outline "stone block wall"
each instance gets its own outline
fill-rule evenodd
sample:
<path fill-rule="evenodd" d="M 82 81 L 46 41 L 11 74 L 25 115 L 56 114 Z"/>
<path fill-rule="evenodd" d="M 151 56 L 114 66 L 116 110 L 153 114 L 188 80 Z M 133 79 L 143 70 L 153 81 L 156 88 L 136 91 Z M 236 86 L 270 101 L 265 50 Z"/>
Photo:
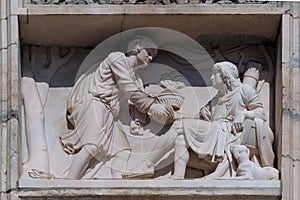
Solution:
<path fill-rule="evenodd" d="M 0 72 L 1 74 L 0 78 L 1 84 L 0 94 L 1 100 L 0 109 L 1 123 L 1 127 L 0 131 L 1 135 L 0 144 L 1 153 L 0 158 L 0 164 L 1 199 L 12 199 L 17 188 L 17 182 L 19 175 L 19 154 L 20 150 L 19 139 L 20 128 L 19 123 L 21 98 L 20 93 L 20 76 L 19 72 L 20 66 L 20 52 L 18 16 L 11 11 L 13 10 L 17 10 L 18 6 L 16 2 L 6 1 L 1 1 L 1 28 L 0 26 L 1 32 L 1 49 L 0 47 L 1 56 L 0 60 L 1 64 Z"/>
<path fill-rule="evenodd" d="M 289 13 L 282 16 L 282 41 L 283 45 L 282 56 L 282 66 L 281 70 L 282 74 L 282 112 L 281 125 L 282 141 L 281 143 L 282 151 L 279 157 L 281 157 L 281 177 L 283 189 L 283 199 L 299 199 L 300 197 L 299 191 L 300 183 L 300 167 L 299 163 L 300 141 L 300 119 L 299 115 L 300 111 L 300 94 L 299 87 L 300 83 L 299 80 L 300 76 L 299 43 L 300 36 L 299 31 L 299 20 L 300 4 L 295 2 L 290 4 Z"/>

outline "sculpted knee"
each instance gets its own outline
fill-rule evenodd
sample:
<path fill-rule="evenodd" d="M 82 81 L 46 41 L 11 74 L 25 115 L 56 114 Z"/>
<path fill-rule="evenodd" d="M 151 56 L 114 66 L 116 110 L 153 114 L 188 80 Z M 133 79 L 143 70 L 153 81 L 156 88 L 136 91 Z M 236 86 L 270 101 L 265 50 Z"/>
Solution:
<path fill-rule="evenodd" d="M 115 157 L 116 157 L 124 161 L 128 161 L 130 157 L 131 153 L 129 150 L 125 150 L 123 151 L 122 151 L 118 153 L 117 153 Z"/>
<path fill-rule="evenodd" d="M 82 150 L 86 151 L 87 152 L 92 156 L 94 156 L 99 153 L 97 146 L 93 145 L 85 145 Z"/>
<path fill-rule="evenodd" d="M 187 148 L 187 144 L 183 135 L 179 135 L 179 137 L 178 135 L 175 141 L 175 148 L 183 147 Z"/>

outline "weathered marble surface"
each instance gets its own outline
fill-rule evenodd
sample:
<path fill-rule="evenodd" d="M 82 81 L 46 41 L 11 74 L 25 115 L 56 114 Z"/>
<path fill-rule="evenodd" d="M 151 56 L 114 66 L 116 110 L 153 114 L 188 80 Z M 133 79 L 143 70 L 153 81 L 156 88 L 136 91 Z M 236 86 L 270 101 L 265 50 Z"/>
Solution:
<path fill-rule="evenodd" d="M 51 92 L 49 95 L 50 102 L 45 104 L 45 125 L 47 145 L 49 149 L 49 159 L 52 158 L 55 160 L 49 161 L 50 165 L 49 170 L 40 169 L 33 166 L 31 168 L 35 170 L 40 170 L 52 174 L 58 178 L 65 177 L 69 167 L 69 165 L 73 158 L 72 156 L 67 156 L 67 158 L 61 158 L 61 152 L 60 143 L 58 139 L 60 135 L 69 130 L 65 130 L 66 125 L 64 118 L 66 97 L 68 89 L 62 89 L 61 90 L 55 89 L 50 90 L 54 92 L 54 99 L 51 101 Z M 168 80 L 168 79 L 173 80 L 173 78 L 193 85 L 205 86 L 209 75 L 205 74 L 201 77 L 189 73 L 189 65 L 185 66 L 182 60 L 171 55 L 162 54 L 156 62 L 168 64 L 175 69 L 162 68 L 160 65 L 155 65 L 141 72 L 140 76 L 146 82 L 143 84 L 158 82 L 163 79 Z M 229 57 L 238 64 L 241 75 L 249 67 L 255 67 L 260 68 L 260 65 L 253 63 L 253 61 L 248 59 L 251 54 L 252 59 L 257 56 L 259 61 L 269 67 L 264 70 L 269 70 L 272 75 L 273 62 L 271 57 L 270 59 L 267 52 L 262 58 L 259 58 L 258 54 L 253 54 L 254 50 L 266 50 L 265 47 L 259 47 L 258 49 L 254 46 L 249 45 L 241 48 L 237 47 L 226 46 L 216 49 L 210 46 L 206 47 L 216 61 L 225 60 L 224 56 Z M 134 152 L 143 156 L 140 158 L 133 158 L 128 167 L 130 169 L 141 160 L 146 158 L 148 153 L 152 152 L 150 143 L 138 142 L 145 139 L 137 137 L 130 136 L 129 131 L 124 130 L 126 132 Z M 23 77 L 31 76 L 38 82 L 44 81 L 50 85 L 57 84 L 57 81 L 52 81 L 52 79 L 58 80 L 64 76 L 63 69 L 69 66 L 68 64 L 62 64 L 62 67 L 59 67 L 58 73 L 54 73 L 55 76 L 48 80 L 43 80 L 36 71 L 35 67 L 33 65 L 31 73 L 27 72 L 28 65 L 23 66 Z M 88 175 L 84 178 L 110 178 L 109 173 L 107 173 L 112 162 L 107 162 L 107 165 L 103 166 L 99 165 L 100 168 L 97 167 L 88 174 L 95 174 L 93 175 Z M 198 110 L 205 104 L 199 105 L 201 101 L 201 97 L 198 97 L 198 101 L 193 102 L 197 104 L 197 105 L 192 106 L 192 102 L 188 104 L 184 104 L 182 110 L 183 113 L 188 113 L 192 116 L 196 115 Z M 187 101 L 196 98 L 189 96 L 198 93 L 204 95 L 204 92 L 197 92 L 195 87 L 195 90 L 185 94 Z M 127 114 L 127 120 L 125 116 L 125 125 L 129 125 L 130 124 L 126 121 L 131 118 L 128 115 L 128 105 L 125 101 L 124 106 L 121 106 Z M 173 161 L 166 161 L 167 165 L 163 163 L 159 165 L 158 163 L 159 159 L 155 158 L 154 164 L 158 164 L 159 169 L 171 164 Z M 169 138 L 170 147 L 159 147 L 162 148 L 169 148 L 161 156 L 168 153 L 173 148 L 174 142 Z M 40 58 L 35 61 L 36 63 L 43 62 L 43 58 L 36 57 L 33 50 L 31 57 Z M 59 58 L 53 57 L 50 63 L 61 63 L 57 62 L 65 57 Z M 237 59 L 237 55 L 246 55 L 247 59 L 241 58 Z M 57 49 L 61 52 L 65 52 L 64 56 L 68 55 L 69 51 L 63 51 L 63 49 Z M 27 64 L 27 57 L 23 57 L 24 64 Z M 24 47 L 24 54 L 26 55 L 28 47 Z M 272 82 L 272 77 L 268 76 L 268 82 Z M 25 152 L 24 155 L 24 162 L 28 159 Z M 171 168 L 167 174 L 165 171 L 167 177 L 170 176 Z M 47 121 L 51 122 L 52 121 L 57 123 L 51 124 L 47 124 Z M 41 47 L 39 52 L 43 52 L 44 47 Z M 177 75 L 175 70 L 179 70 L 183 75 L 177 72 Z M 70 82 L 70 79 L 65 79 L 66 83 Z M 28 145 L 32 145 L 31 141 L 27 141 Z M 65 162 L 55 162 L 63 159 Z M 226 49 L 230 49 L 231 54 L 227 55 L 229 51 Z M 53 133 L 46 133 L 54 129 Z M 209 97 L 206 102 L 206 103 L 213 97 Z M 54 167 L 52 163 L 60 163 L 59 165 L 55 164 Z M 77 55 L 74 51 L 71 55 Z M 157 71 L 161 74 L 152 73 Z M 39 47 L 29 47 L 34 49 Z M 267 99 L 265 104 L 269 104 Z M 49 112 L 46 112 L 48 106 Z M 269 112 L 268 106 L 266 112 Z M 54 127 L 60 127 L 58 130 Z M 191 57 L 196 56 L 197 55 L 191 55 Z M 26 111 L 30 113 L 30 109 Z M 52 111 L 56 109 L 56 113 Z M 188 112 L 196 112 L 192 114 Z M 169 137 L 166 133 L 165 137 Z M 26 176 L 26 168 L 24 174 Z M 136 144 L 138 148 L 135 149 Z M 176 134 L 175 131 L 172 135 Z M 68 78 L 72 78 L 69 75 Z M 185 80 L 186 77 L 189 80 Z M 62 93 L 56 93 L 60 91 Z"/>
<path fill-rule="evenodd" d="M 31 3 L 36 4 L 59 4 L 63 3 L 68 4 L 90 4 L 94 3 L 105 4 L 152 4 L 161 4 L 165 5 L 172 4 L 212 4 L 218 3 L 219 4 L 265 4 L 269 2 L 270 1 L 244 0 L 31 0 Z"/>
<path fill-rule="evenodd" d="M 1 8 L 0 13 L 1 17 L 0 22 L 0 63 L 0 153 L 0 198 L 10 198 L 14 195 L 7 195 L 7 191 L 15 190 L 17 188 L 17 184 L 16 180 L 19 178 L 18 161 L 19 152 L 21 152 L 20 147 L 18 142 L 19 138 L 20 107 L 19 78 L 20 54 L 19 44 L 20 46 L 19 34 L 18 17 L 12 14 L 14 8 L 15 10 L 17 6 L 9 1 L 3 0 L 0 3 Z"/>
<path fill-rule="evenodd" d="M 299 106 L 296 94 L 298 94 L 298 85 L 299 75 L 296 67 L 291 66 L 298 66 L 297 62 L 293 62 L 290 58 L 292 50 L 298 58 L 298 43 L 290 39 L 290 37 L 298 38 L 298 31 L 297 27 L 299 23 L 298 17 L 299 15 L 299 4 L 295 2 L 292 4 L 286 3 L 287 7 L 292 9 L 287 9 L 287 13 L 284 17 L 283 25 L 285 30 L 283 36 L 283 48 L 284 60 L 283 64 L 279 63 L 276 68 L 279 74 L 283 71 L 284 85 L 284 112 L 283 123 L 279 117 L 276 130 L 284 129 L 284 140 L 282 160 L 279 165 L 282 170 L 281 177 L 284 182 L 283 187 L 283 199 L 298 199 L 299 177 L 299 158 L 297 157 L 299 150 L 299 146 L 297 138 L 299 135 L 298 115 L 295 111 Z M 18 33 L 17 31 L 9 31 L 8 27 L 17 27 L 11 24 L 17 24 L 16 17 L 7 18 L 11 13 L 7 13 L 9 5 L 14 5 L 9 9 L 13 9 L 15 15 L 21 14 L 26 14 L 25 10 L 21 10 L 17 11 L 15 1 L 1 1 L 1 32 L 1 59 L 2 63 L 1 72 L 1 80 L 3 84 L 1 86 L 1 111 L 4 115 L 1 127 L 2 144 L 1 159 L 1 197 L 15 199 L 21 196 L 21 192 L 15 192 L 15 184 L 18 179 L 17 169 L 18 163 L 18 145 L 16 144 L 18 135 L 18 127 L 20 123 L 12 118 L 16 117 L 15 112 L 11 112 L 10 118 L 6 113 L 10 113 L 6 100 L 9 95 L 8 91 L 11 91 L 10 86 L 11 85 L 10 78 L 12 74 L 16 82 L 18 75 L 18 70 L 15 69 L 9 72 L 7 70 L 8 63 L 12 63 L 12 58 L 8 51 L 6 43 L 7 39 L 9 45 L 13 45 L 8 38 L 6 34 L 10 35 L 14 35 Z M 26 199 L 33 199 L 30 197 L 39 194 L 50 197 L 52 194 L 57 194 L 57 189 L 42 193 L 35 191 L 28 191 Z M 7 152 L 12 152 L 11 162 L 8 165 L 9 158 Z M 281 101 L 281 95 L 280 90 L 276 92 L 280 97 L 277 106 Z M 277 77 L 276 83 L 283 81 Z M 69 192 L 75 194 L 78 189 Z M 254 9 L 250 9 L 249 12 L 255 13 Z M 5 148 L 7 145 L 13 148 L 10 149 Z M 278 144 L 280 146 L 283 144 L 280 140 Z M 8 141 L 8 136 L 13 138 Z M 278 155 L 282 155 L 280 149 Z M 19 54 L 14 54 L 17 58 Z M 278 112 L 281 113 L 280 107 Z M 292 16 L 288 15 L 292 12 Z M 15 63 L 18 59 L 14 59 Z M 17 90 L 16 86 L 13 90 Z M 15 91 L 16 97 L 18 93 Z M 92 194 L 89 190 L 88 194 Z M 23 192 L 22 196 L 26 196 Z M 6 172 L 13 172 L 11 174 Z M 254 199 L 256 197 L 250 196 Z M 221 198 L 224 199 L 223 195 Z"/>
<path fill-rule="evenodd" d="M 282 110 L 281 123 L 282 127 L 280 127 L 282 141 L 278 144 L 283 147 L 279 152 L 281 171 L 281 177 L 283 184 L 283 199 L 300 199 L 299 189 L 300 185 L 299 181 L 300 173 L 300 159 L 299 155 L 300 149 L 300 136 L 299 132 L 300 128 L 300 89 L 299 85 L 300 73 L 300 63 L 299 56 L 300 58 L 299 43 L 300 35 L 299 28 L 300 22 L 299 24 L 300 4 L 293 1 L 291 4 L 291 15 L 283 15 L 282 36 L 282 63 L 281 67 L 282 77 Z"/>
<path fill-rule="evenodd" d="M 130 198 L 131 199 L 135 198 L 140 200 L 149 200 L 154 198 L 160 200 L 168 198 L 179 200 L 184 199 L 191 200 L 196 198 L 199 199 L 226 199 L 230 200 L 234 197 L 236 199 L 271 200 L 280 199 L 280 181 L 237 181 L 219 180 L 215 181 L 201 180 L 133 180 L 121 180 L 117 181 L 111 180 L 95 180 L 83 181 L 58 180 L 55 182 L 46 180 L 38 181 L 30 179 L 32 180 L 20 180 L 20 188 L 27 190 L 20 192 L 21 199 L 42 198 L 60 198 L 66 196 L 76 199 L 76 198 L 85 199 L 99 198 L 98 194 L 105 200 L 111 199 L 118 200 Z M 38 194 L 32 191 L 37 188 L 41 189 Z"/>

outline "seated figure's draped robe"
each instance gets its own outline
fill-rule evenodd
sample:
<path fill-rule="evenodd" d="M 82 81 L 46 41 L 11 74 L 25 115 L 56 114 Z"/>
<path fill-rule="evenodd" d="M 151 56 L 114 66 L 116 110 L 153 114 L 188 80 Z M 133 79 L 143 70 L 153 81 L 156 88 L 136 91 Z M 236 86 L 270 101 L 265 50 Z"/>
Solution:
<path fill-rule="evenodd" d="M 250 85 L 246 84 L 241 84 L 241 85 L 228 92 L 225 96 L 221 97 L 215 97 L 212 102 L 211 117 L 213 121 L 207 121 L 196 119 L 183 119 L 183 126 L 186 139 L 191 149 L 201 158 L 205 158 L 211 161 L 221 161 L 224 157 L 226 148 L 227 148 L 229 143 L 234 141 L 239 138 L 240 134 L 234 135 L 234 131 L 232 130 L 233 122 L 235 115 L 240 113 L 246 110 L 255 110 L 255 116 L 259 118 L 263 119 L 264 117 L 263 105 L 258 96 L 256 92 Z"/>
<path fill-rule="evenodd" d="M 128 96 L 131 101 L 141 112 L 147 112 L 155 99 L 144 93 L 142 88 L 137 85 L 135 75 L 133 69 L 137 61 L 135 56 L 127 57 L 122 53 L 116 52 L 109 55 L 99 66 L 96 71 L 90 74 L 81 76 L 74 86 L 68 98 L 67 107 L 67 116 L 68 120 L 74 127 L 73 131 L 65 134 L 60 137 L 61 142 L 66 153 L 71 154 L 77 153 L 85 145 L 95 145 L 99 151 L 104 152 L 107 156 L 111 156 L 122 150 L 130 149 L 126 135 L 118 124 L 117 119 L 120 107 L 118 98 L 120 90 L 123 94 Z"/>

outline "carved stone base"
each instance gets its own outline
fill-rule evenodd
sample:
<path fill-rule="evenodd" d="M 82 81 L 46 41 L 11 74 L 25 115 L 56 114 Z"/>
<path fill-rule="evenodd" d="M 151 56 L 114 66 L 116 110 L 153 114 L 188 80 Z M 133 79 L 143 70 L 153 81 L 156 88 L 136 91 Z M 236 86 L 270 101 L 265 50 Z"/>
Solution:
<path fill-rule="evenodd" d="M 218 180 L 210 181 L 212 180 L 116 180 L 81 180 L 77 181 L 71 180 L 34 180 L 24 179 L 19 181 L 20 192 L 17 195 L 22 199 L 28 199 L 40 197 L 44 199 L 50 199 L 67 197 L 73 199 L 99 199 L 100 195 L 103 200 L 109 199 L 118 200 L 124 199 L 145 200 L 156 198 L 156 200 L 173 199 L 179 200 L 182 199 L 190 200 L 195 199 L 220 199 L 224 200 L 241 199 L 249 199 L 260 200 L 258 199 L 271 200 L 280 199 L 281 189 L 281 185 L 280 181 L 254 181 Z"/>

